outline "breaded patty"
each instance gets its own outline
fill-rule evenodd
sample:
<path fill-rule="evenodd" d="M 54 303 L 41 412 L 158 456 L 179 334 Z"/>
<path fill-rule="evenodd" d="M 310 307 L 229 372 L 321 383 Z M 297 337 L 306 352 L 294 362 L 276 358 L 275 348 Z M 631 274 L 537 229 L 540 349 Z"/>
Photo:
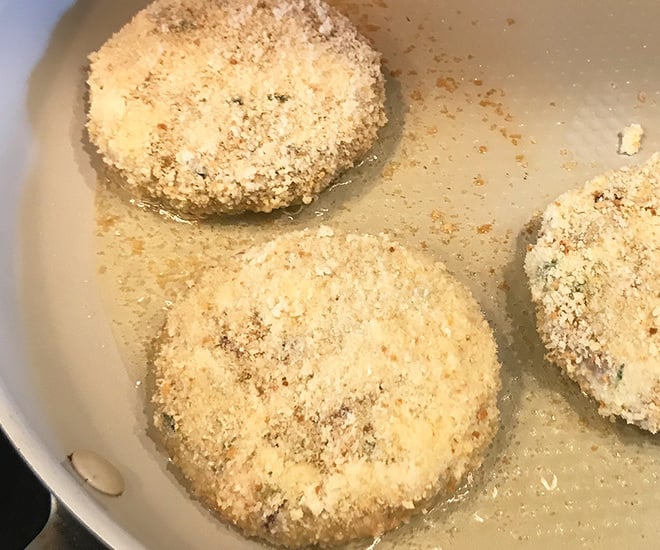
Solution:
<path fill-rule="evenodd" d="M 537 312 L 538 331 L 547 349 L 548 358 L 580 385 L 582 391 L 596 400 L 603 416 L 619 415 L 626 420 L 654 433 L 660 429 L 660 253 L 660 157 L 654 155 L 645 165 L 607 173 L 588 182 L 583 188 L 565 193 L 546 208 L 536 244 L 528 250 L 525 266 Z"/>
<path fill-rule="evenodd" d="M 380 67 L 380 56 L 344 16 L 320 0 L 155 0 L 90 56 L 88 134 L 108 168 L 110 177 L 134 195 L 174 211 L 194 216 L 247 211 L 267 212 L 296 203 L 308 203 L 342 171 L 350 167 L 370 149 L 386 119 L 384 108 L 384 81 Z"/>
<path fill-rule="evenodd" d="M 168 452 L 198 497 L 246 534 L 291 547 L 333 544 L 364 536 L 373 537 L 395 527 L 439 493 L 449 495 L 468 471 L 478 467 L 498 425 L 499 366 L 493 334 L 472 295 L 439 264 L 382 236 L 335 234 L 329 227 L 313 231 L 293 232 L 246 252 L 207 274 L 170 309 L 154 362 L 155 386 L 152 396 L 155 426 L 162 432 Z"/>

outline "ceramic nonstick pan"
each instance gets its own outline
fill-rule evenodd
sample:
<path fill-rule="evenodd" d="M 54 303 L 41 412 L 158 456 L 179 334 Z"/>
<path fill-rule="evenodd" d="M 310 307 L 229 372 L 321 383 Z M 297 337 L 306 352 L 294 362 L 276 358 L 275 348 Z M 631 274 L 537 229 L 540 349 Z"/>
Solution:
<path fill-rule="evenodd" d="M 148 430 L 145 388 L 148 345 L 160 326 L 168 304 L 199 269 L 219 261 L 234 248 L 300 227 L 326 223 L 352 231 L 387 232 L 402 242 L 441 260 L 474 292 L 497 336 L 502 364 L 501 429 L 483 467 L 451 499 L 380 540 L 357 543 L 354 548 L 612 548 L 653 547 L 660 538 L 660 451 L 657 438 L 619 421 L 611 422 L 596 415 L 596 407 L 544 360 L 522 267 L 526 245 L 534 238 L 534 216 L 561 193 L 606 170 L 640 162 L 660 148 L 660 42 L 657 38 L 660 4 L 649 0 L 528 1 L 372 0 L 335 2 L 383 52 L 390 122 L 370 156 L 309 206 L 270 214 L 189 224 L 131 203 L 99 180 L 84 130 L 86 57 L 145 4 L 126 0 L 68 1 L 0 0 L 0 265 L 0 422 L 16 446 L 53 493 L 106 543 L 115 548 L 259 548 L 222 523 L 191 497 Z M 126 485 L 122 496 L 99 494 L 75 474 L 67 456 L 85 448 L 99 454 L 119 469 Z M 635 157 L 617 154 L 618 132 L 633 122 L 646 129 L 640 152 Z"/>

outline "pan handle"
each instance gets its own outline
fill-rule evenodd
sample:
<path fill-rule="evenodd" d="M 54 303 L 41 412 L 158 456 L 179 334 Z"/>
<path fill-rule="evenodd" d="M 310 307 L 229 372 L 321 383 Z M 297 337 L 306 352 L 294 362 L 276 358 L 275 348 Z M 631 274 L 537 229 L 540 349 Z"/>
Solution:
<path fill-rule="evenodd" d="M 56 549 L 79 550 L 110 550 L 79 522 L 71 512 L 53 496 L 51 495 L 50 515 L 44 527 L 26 548 L 26 550 L 52 550 Z"/>

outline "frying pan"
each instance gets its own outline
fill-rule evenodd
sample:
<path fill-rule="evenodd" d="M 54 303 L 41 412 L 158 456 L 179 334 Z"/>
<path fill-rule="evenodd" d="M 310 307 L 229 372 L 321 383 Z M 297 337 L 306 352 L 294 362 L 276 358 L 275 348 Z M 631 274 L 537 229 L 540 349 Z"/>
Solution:
<path fill-rule="evenodd" d="M 660 534 L 660 451 L 655 437 L 620 422 L 611 423 L 595 414 L 595 407 L 543 360 L 521 266 L 534 214 L 560 193 L 605 170 L 641 161 L 660 146 L 658 4 L 652 1 L 534 1 L 462 2 L 419 0 L 402 3 L 375 1 L 359 3 L 337 2 L 384 54 L 391 122 L 382 145 L 366 164 L 302 212 L 239 221 L 263 237 L 284 218 L 294 227 L 324 222 L 359 231 L 389 231 L 398 239 L 440 259 L 475 293 L 496 333 L 503 367 L 502 427 L 482 470 L 463 486 L 455 498 L 378 542 L 377 548 L 489 547 L 632 547 L 656 542 Z M 99 253 L 112 253 L 112 244 L 99 238 L 95 220 L 97 178 L 83 133 L 85 57 L 126 22 L 144 1 L 0 1 L 0 146 L 0 258 L 4 268 L 0 276 L 0 422 L 18 449 L 57 497 L 100 538 L 113 548 L 251 548 L 259 546 L 221 523 L 190 497 L 147 431 L 143 366 L 132 362 L 109 287 L 99 276 Z M 91 449 L 115 465 L 125 478 L 126 490 L 119 498 L 100 495 L 74 473 L 66 456 L 79 449 Z M 617 133 L 633 121 L 647 130 L 640 154 L 632 159 L 617 154 Z M 138 209 L 124 200 L 114 205 L 129 218 L 141 217 L 176 233 L 174 221 Z M 232 232 L 232 220 L 220 226 Z"/>

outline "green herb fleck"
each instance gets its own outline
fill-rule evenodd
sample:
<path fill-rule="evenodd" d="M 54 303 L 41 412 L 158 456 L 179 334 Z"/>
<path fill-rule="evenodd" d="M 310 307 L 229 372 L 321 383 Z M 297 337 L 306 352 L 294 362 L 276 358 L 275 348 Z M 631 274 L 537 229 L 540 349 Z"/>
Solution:
<path fill-rule="evenodd" d="M 375 439 L 365 439 L 363 443 L 363 453 L 367 456 L 369 456 L 373 454 L 376 447 L 376 443 Z"/>
<path fill-rule="evenodd" d="M 287 500 L 278 505 L 276 509 L 272 513 L 265 515 L 263 523 L 264 528 L 270 531 L 273 527 L 278 518 L 279 513 L 285 507 Z"/>
<path fill-rule="evenodd" d="M 617 383 L 621 381 L 623 376 L 623 373 L 625 365 L 623 364 L 622 364 L 618 367 L 617 371 L 617 375 L 616 379 Z"/>
<path fill-rule="evenodd" d="M 182 19 L 176 22 L 168 24 L 168 28 L 169 32 L 176 33 L 180 33 L 189 32 L 198 28 L 197 24 L 194 21 L 186 19 Z"/>
<path fill-rule="evenodd" d="M 283 103 L 289 100 L 289 96 L 283 94 L 275 93 L 273 94 L 268 94 L 268 99 L 272 101 L 274 99 L 281 103 Z"/>
<path fill-rule="evenodd" d="M 175 420 L 173 416 L 167 413 L 162 413 L 162 422 L 164 427 L 168 430 L 172 432 L 176 431 L 176 425 Z"/>
<path fill-rule="evenodd" d="M 551 260 L 546 262 L 539 266 L 538 271 L 538 275 L 545 280 L 547 280 L 549 276 L 551 270 L 557 266 L 558 260 L 555 258 Z"/>
<path fill-rule="evenodd" d="M 572 285 L 571 291 L 574 293 L 584 293 L 584 289 L 587 283 L 583 282 L 578 282 Z"/>

